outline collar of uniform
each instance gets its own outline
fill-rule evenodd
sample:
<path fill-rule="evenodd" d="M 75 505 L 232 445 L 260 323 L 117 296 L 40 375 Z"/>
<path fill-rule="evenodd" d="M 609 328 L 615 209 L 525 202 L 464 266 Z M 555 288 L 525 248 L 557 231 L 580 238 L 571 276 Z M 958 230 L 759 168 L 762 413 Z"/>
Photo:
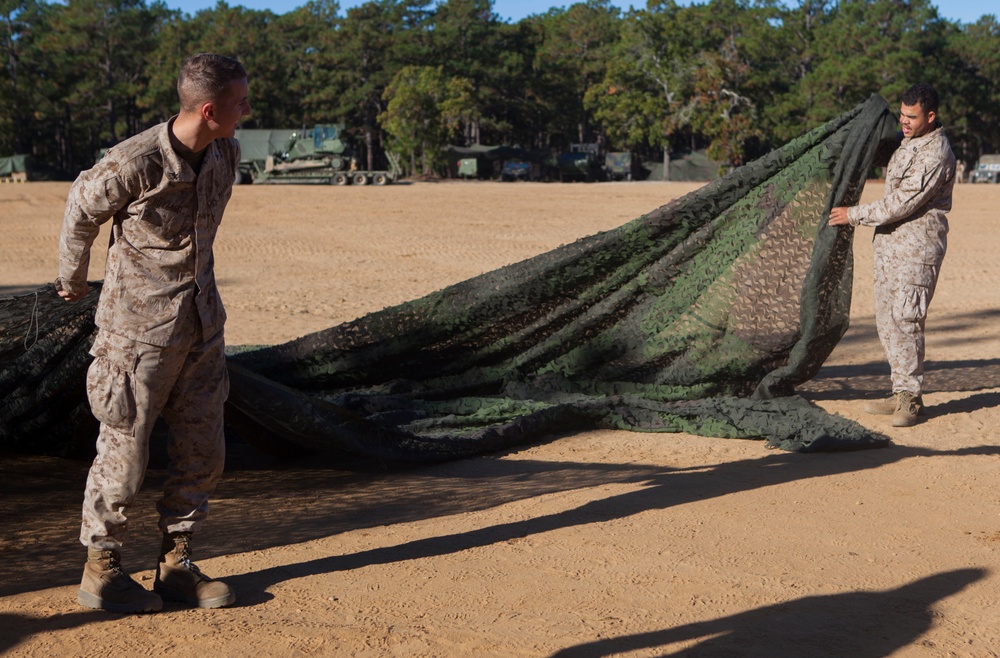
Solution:
<path fill-rule="evenodd" d="M 160 150 L 163 155 L 163 162 L 164 174 L 171 182 L 192 182 L 196 181 L 196 175 L 176 153 L 171 143 L 170 136 L 170 130 L 178 115 L 174 115 L 166 122 L 162 124 L 158 139 Z"/>

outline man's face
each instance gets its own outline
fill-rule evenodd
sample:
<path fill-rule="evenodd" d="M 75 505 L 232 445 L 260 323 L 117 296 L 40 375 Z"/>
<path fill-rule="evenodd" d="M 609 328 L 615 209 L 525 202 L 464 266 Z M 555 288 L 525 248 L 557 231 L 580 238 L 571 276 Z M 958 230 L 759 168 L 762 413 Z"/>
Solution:
<path fill-rule="evenodd" d="M 211 104 L 210 125 L 219 137 L 233 137 L 238 126 L 243 117 L 250 115 L 251 109 L 248 99 L 248 82 L 245 78 L 231 83 L 229 87 L 218 100 Z"/>
<path fill-rule="evenodd" d="M 936 118 L 936 113 L 932 111 L 928 112 L 924 112 L 919 104 L 913 105 L 902 104 L 900 110 L 900 123 L 904 137 L 909 138 L 919 137 L 929 132 L 933 129 Z"/>

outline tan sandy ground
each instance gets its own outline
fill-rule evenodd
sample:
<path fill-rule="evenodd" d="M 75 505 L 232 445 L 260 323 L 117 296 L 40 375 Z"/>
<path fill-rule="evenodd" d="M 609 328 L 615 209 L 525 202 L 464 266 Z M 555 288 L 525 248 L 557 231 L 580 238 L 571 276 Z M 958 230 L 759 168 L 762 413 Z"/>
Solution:
<path fill-rule="evenodd" d="M 761 442 L 608 431 L 572 435 L 513 453 L 399 471 L 345 470 L 340 463 L 312 458 L 279 465 L 246 447 L 234 447 L 208 525 L 198 538 L 199 564 L 238 589 L 239 601 L 232 609 L 204 611 L 170 605 L 156 615 L 122 616 L 81 609 L 74 601 L 84 553 L 75 539 L 86 464 L 55 459 L 4 455 L 0 468 L 0 654 L 40 656 L 554 656 L 996 656 L 1000 654 L 1000 508 L 997 493 L 1000 411 L 1000 261 L 1000 187 L 965 185 L 956 190 L 950 249 L 928 327 L 928 418 L 916 428 L 896 430 L 859 408 L 885 386 L 887 370 L 872 325 L 869 231 L 859 231 L 853 327 L 806 394 L 824 407 L 886 432 L 896 441 L 892 448 L 854 453 L 805 455 L 767 451 Z M 227 333 L 231 344 L 280 342 L 404 300 L 626 221 L 696 187 L 689 184 L 566 184 L 424 183 L 383 188 L 238 187 L 217 242 L 217 269 L 230 317 Z M 53 279 L 57 235 L 68 184 L 0 185 L 0 288 L 6 293 Z M 165 474 L 158 457 L 134 511 L 126 562 L 149 587 L 158 543 L 153 504 Z M 94 259 L 93 279 L 101 276 L 103 259 Z M 869 184 L 866 199 L 876 198 L 881 186 Z"/>

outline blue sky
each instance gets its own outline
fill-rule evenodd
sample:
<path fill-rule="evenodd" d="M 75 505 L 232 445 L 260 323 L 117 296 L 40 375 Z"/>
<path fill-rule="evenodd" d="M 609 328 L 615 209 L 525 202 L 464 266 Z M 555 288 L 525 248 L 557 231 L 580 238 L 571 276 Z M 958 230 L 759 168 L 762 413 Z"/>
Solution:
<path fill-rule="evenodd" d="M 966 23 L 974 22 L 985 13 L 1000 14 L 1000 4 L 995 0 L 940 0 L 936 3 L 941 17 Z M 542 13 L 552 7 L 569 6 L 573 1 L 551 0 L 494 0 L 494 11 L 503 19 L 517 21 L 528 15 Z M 283 13 L 302 5 L 306 1 L 282 0 L 228 0 L 229 6 L 240 6 L 258 10 L 269 9 L 276 13 Z M 216 6 L 216 0 L 165 0 L 168 6 L 190 14 Z M 645 6 L 645 1 L 632 2 L 632 0 L 612 0 L 613 4 L 625 8 L 632 5 Z M 364 3 L 364 0 L 339 0 L 343 10 Z M 688 4 L 690 0 L 679 0 L 679 4 Z M 796 0 L 789 0 L 787 4 L 794 5 Z"/>

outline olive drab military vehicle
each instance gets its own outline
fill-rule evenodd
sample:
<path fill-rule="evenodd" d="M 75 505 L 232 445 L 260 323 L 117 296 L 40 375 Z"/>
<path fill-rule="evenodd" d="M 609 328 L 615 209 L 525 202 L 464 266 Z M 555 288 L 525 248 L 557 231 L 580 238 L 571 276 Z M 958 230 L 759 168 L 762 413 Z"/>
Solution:
<path fill-rule="evenodd" d="M 631 181 L 635 179 L 638 172 L 635 155 L 631 152 L 608 152 L 605 156 L 605 163 L 604 168 L 607 179 L 611 181 Z"/>
<path fill-rule="evenodd" d="M 581 143 L 579 144 L 571 144 L 570 151 L 561 153 L 557 156 L 557 168 L 560 182 L 576 181 L 590 182 L 602 179 L 604 173 L 598 160 L 599 145 L 595 143 Z"/>
<path fill-rule="evenodd" d="M 975 183 L 1000 183 L 1000 155 L 991 154 L 981 156 L 976 168 L 970 176 L 970 182 Z"/>
<path fill-rule="evenodd" d="M 258 158 L 250 159 L 241 164 L 241 170 L 247 170 L 254 184 L 302 184 L 365 185 L 369 184 L 386 185 L 397 180 L 401 172 L 396 155 L 386 152 L 387 168 L 382 170 L 370 170 L 361 168 L 360 159 L 348 141 L 342 124 L 315 125 L 312 129 L 293 131 L 288 135 L 283 147 L 277 151 L 271 150 L 262 160 Z"/>

